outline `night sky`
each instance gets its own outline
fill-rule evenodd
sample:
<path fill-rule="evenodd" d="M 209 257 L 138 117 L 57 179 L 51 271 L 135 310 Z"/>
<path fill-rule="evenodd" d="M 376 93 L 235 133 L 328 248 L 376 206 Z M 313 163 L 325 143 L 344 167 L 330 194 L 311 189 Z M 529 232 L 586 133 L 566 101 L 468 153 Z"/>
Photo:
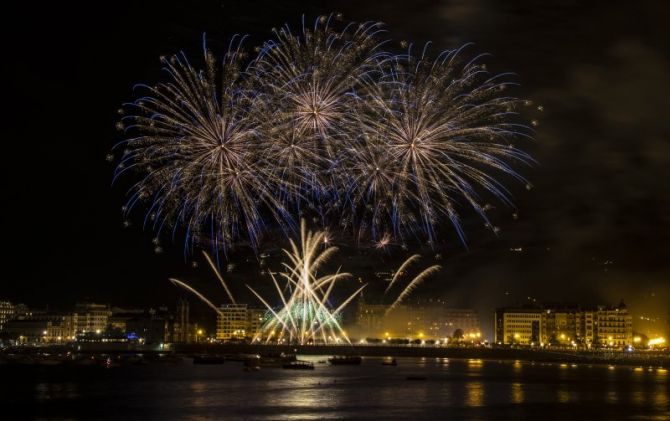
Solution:
<path fill-rule="evenodd" d="M 486 61 L 492 71 L 515 71 L 523 85 L 513 93 L 544 106 L 536 139 L 523 146 L 539 161 L 535 167 L 519 169 L 532 183 L 534 188 L 511 184 L 516 210 L 497 204 L 491 215 L 501 230 L 497 238 L 475 218 L 466 221 L 468 249 L 449 237 L 441 248 L 443 271 L 417 291 L 416 297 L 441 295 L 457 306 L 473 306 L 485 313 L 495 306 L 527 300 L 617 303 L 621 297 L 635 308 L 667 309 L 670 298 L 670 77 L 670 55 L 666 44 L 670 7 L 658 1 L 614 2 L 543 1 L 355 1 L 331 2 L 209 2 L 171 7 L 159 2 L 102 2 L 89 7 L 61 2 L 4 6 L 3 65 L 8 72 L 4 81 L 3 166 L 3 272 L 0 298 L 37 305 L 66 306 L 84 299 L 127 305 L 171 305 L 182 293 L 166 281 L 169 276 L 184 276 L 222 302 L 224 296 L 203 266 L 192 268 L 190 259 L 185 261 L 181 244 L 163 243 L 164 253 L 155 255 L 151 231 L 142 231 L 142 214 L 135 214 L 130 228 L 124 228 L 121 212 L 125 189 L 111 184 L 113 165 L 104 159 L 113 144 L 122 139 L 114 127 L 119 105 L 134 98 L 132 85 L 161 78 L 159 55 L 182 51 L 199 56 L 203 32 L 213 52 L 220 53 L 233 33 L 251 33 L 251 47 L 270 36 L 270 28 L 287 22 L 297 28 L 302 13 L 310 20 L 322 13 L 342 12 L 347 20 L 381 20 L 393 41 L 434 42 L 433 52 L 474 42 L 473 52 L 493 53 Z M 344 268 L 370 280 L 373 269 L 396 267 L 402 256 L 345 248 L 340 254 Z M 262 283 L 253 253 L 231 255 L 237 267 L 229 276 L 242 293 L 241 282 Z M 436 251 L 422 249 L 425 265 L 434 263 Z"/>

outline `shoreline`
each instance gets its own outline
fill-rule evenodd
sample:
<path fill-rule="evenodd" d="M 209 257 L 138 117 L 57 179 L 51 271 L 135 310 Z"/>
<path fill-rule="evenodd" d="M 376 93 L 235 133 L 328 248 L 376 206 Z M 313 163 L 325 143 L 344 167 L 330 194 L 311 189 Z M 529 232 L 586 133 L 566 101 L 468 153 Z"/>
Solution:
<path fill-rule="evenodd" d="M 532 362 L 577 363 L 641 366 L 651 366 L 670 367 L 670 353 L 658 353 L 650 354 L 642 353 L 577 351 L 573 352 L 564 351 L 498 348 L 474 348 L 407 346 L 370 346 L 360 345 L 346 346 L 310 345 L 306 346 L 292 345 L 227 344 L 176 344 L 171 347 L 178 354 L 190 355 L 199 354 L 214 354 L 223 355 L 246 354 L 273 355 L 284 353 L 289 354 L 334 356 L 332 355 L 375 357 L 411 357 L 497 360 L 520 360 Z"/>

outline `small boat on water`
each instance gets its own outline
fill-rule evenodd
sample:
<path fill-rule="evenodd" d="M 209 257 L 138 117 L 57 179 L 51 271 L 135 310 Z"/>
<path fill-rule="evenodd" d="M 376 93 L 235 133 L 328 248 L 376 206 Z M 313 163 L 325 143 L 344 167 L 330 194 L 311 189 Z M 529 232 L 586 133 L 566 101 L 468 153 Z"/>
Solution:
<path fill-rule="evenodd" d="M 262 355 L 260 358 L 259 365 L 263 367 L 280 367 L 284 364 L 292 362 L 297 360 L 296 354 L 289 354 L 281 353 L 279 354 L 272 354 Z"/>
<path fill-rule="evenodd" d="M 389 366 L 397 366 L 397 362 L 395 358 L 384 358 L 382 361 L 382 365 Z"/>
<path fill-rule="evenodd" d="M 329 357 L 328 362 L 332 365 L 360 365 L 362 361 L 362 356 L 334 356 L 330 358 Z"/>
<path fill-rule="evenodd" d="M 225 358 L 221 356 L 215 355 L 199 355 L 193 357 L 193 364 L 199 365 L 200 364 L 204 365 L 206 364 L 210 365 L 219 364 L 223 364 L 225 360 Z"/>
<path fill-rule="evenodd" d="M 285 363 L 282 366 L 283 369 L 304 370 L 314 370 L 314 364 L 308 361 L 304 361 L 296 360 L 297 361 L 293 361 Z"/>

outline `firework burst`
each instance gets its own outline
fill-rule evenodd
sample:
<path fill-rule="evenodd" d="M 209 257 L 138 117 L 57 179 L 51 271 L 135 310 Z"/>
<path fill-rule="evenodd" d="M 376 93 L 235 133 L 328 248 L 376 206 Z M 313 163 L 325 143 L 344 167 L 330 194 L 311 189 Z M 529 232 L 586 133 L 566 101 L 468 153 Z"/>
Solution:
<path fill-rule="evenodd" d="M 151 225 L 158 234 L 182 228 L 189 249 L 198 244 L 225 250 L 236 244 L 249 244 L 257 251 L 267 231 L 297 232 L 298 218 L 307 217 L 325 227 L 339 227 L 338 233 L 352 233 L 360 243 L 382 248 L 392 243 L 405 244 L 409 237 L 434 243 L 441 222 L 449 220 L 465 243 L 461 222 L 462 207 L 470 207 L 492 228 L 484 205 L 487 195 L 511 205 L 510 194 L 496 177 L 502 174 L 525 182 L 512 166 L 533 162 L 529 156 L 514 146 L 514 140 L 530 136 L 532 130 L 518 123 L 517 109 L 522 101 L 504 94 L 511 83 L 506 75 L 490 75 L 478 60 L 462 61 L 460 50 L 444 52 L 432 60 L 425 53 L 396 55 L 384 51 L 379 23 L 348 24 L 336 31 L 337 16 L 324 16 L 295 34 L 286 26 L 274 31 L 274 39 L 263 43 L 255 57 L 249 57 L 236 37 L 220 62 L 205 47 L 203 69 L 194 66 L 181 54 L 162 59 L 167 80 L 154 86 L 141 86 L 145 95 L 125 107 L 119 127 L 131 136 L 118 147 L 124 150 L 114 179 L 130 169 L 141 175 L 131 189 L 124 213 L 129 213 L 142 201 L 147 211 L 144 225 Z"/>
<path fill-rule="evenodd" d="M 162 59 L 169 81 L 153 86 L 140 86 L 148 93 L 127 107 L 134 113 L 123 117 L 122 128 L 141 133 L 138 137 L 129 139 L 125 142 L 128 148 L 119 167 L 117 175 L 130 168 L 144 171 L 146 175 L 132 188 L 127 209 L 131 210 L 138 200 L 145 199 L 149 201 L 149 214 L 157 231 L 182 224 L 187 232 L 187 239 L 197 242 L 207 239 L 217 245 L 225 246 L 243 237 L 256 246 L 264 223 L 263 212 L 278 220 L 283 207 L 274 194 L 273 177 L 268 177 L 263 166 L 255 156 L 262 150 L 257 138 L 257 123 L 253 116 L 258 102 L 241 78 L 241 63 L 245 56 L 240 43 L 233 44 L 219 66 L 211 53 L 204 49 L 206 70 L 195 69 L 182 54 Z"/>
<path fill-rule="evenodd" d="M 276 39 L 265 42 L 252 66 L 262 91 L 267 97 L 273 99 L 270 103 L 275 113 L 269 132 L 274 132 L 277 127 L 282 131 L 294 131 L 299 135 L 317 139 L 326 145 L 326 151 L 334 155 L 339 146 L 332 143 L 346 142 L 349 137 L 348 129 L 352 129 L 354 101 L 372 80 L 371 74 L 377 67 L 378 60 L 385 55 L 380 49 L 380 43 L 376 36 L 380 33 L 380 23 L 349 24 L 339 31 L 333 28 L 332 22 L 336 17 L 331 15 L 319 17 L 311 28 L 307 27 L 303 17 L 302 28 L 299 34 L 295 35 L 287 25 L 273 31 Z"/>
<path fill-rule="evenodd" d="M 362 104 L 361 127 L 366 131 L 363 143 L 350 156 L 354 176 L 351 184 L 355 199 L 352 203 L 357 219 L 368 226 L 373 236 L 392 228 L 398 236 L 422 231 L 430 242 L 435 236 L 435 228 L 443 218 L 450 220 L 464 241 L 457 202 L 462 199 L 490 225 L 477 189 L 489 192 L 505 203 L 511 204 L 508 191 L 493 177 L 493 173 L 506 174 L 525 182 L 510 166 L 511 162 L 530 163 L 530 157 L 513 146 L 513 140 L 529 135 L 529 128 L 513 122 L 515 110 L 521 103 L 518 99 L 500 95 L 510 84 L 503 75 L 491 75 L 475 59 L 462 65 L 458 51 L 445 52 L 433 60 L 424 55 L 416 58 L 410 54 L 395 57 L 380 64 L 385 74 Z"/>

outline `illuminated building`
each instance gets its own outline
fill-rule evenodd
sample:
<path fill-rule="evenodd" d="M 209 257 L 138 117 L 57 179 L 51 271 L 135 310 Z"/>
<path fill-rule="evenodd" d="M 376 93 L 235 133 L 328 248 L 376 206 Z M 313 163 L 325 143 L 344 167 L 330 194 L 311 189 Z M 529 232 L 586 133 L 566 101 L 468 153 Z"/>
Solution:
<path fill-rule="evenodd" d="M 249 308 L 247 310 L 247 336 L 252 337 L 259 331 L 266 318 L 267 309 Z"/>
<path fill-rule="evenodd" d="M 75 316 L 76 329 L 77 333 L 84 333 L 93 332 L 97 333 L 104 332 L 107 327 L 109 318 L 112 313 L 109 305 L 104 304 L 86 303 L 79 303 L 76 305 Z"/>
<path fill-rule="evenodd" d="M 544 335 L 542 322 L 544 313 L 541 309 L 531 308 L 520 308 L 518 309 L 498 309 L 495 313 L 495 342 L 499 344 L 519 344 L 528 345 L 540 343 Z"/>
<path fill-rule="evenodd" d="M 499 344 L 514 344 L 588 348 L 595 347 L 615 347 L 620 348 L 627 345 L 633 344 L 632 319 L 625 306 L 622 302 L 618 307 L 600 306 L 594 309 L 583 309 L 577 306 L 555 305 L 546 304 L 538 307 L 505 308 L 497 309 L 495 313 L 495 342 Z"/>
<path fill-rule="evenodd" d="M 40 343 L 44 342 L 53 343 L 63 343 L 73 341 L 75 336 L 74 319 L 72 315 L 55 314 L 51 314 L 44 312 L 35 312 L 27 316 L 23 316 L 19 318 L 15 318 L 5 323 L 2 330 L 4 334 L 16 340 L 21 343 Z"/>
<path fill-rule="evenodd" d="M 388 313 L 389 306 L 382 304 L 368 304 L 361 298 L 358 302 L 356 315 L 355 330 L 359 336 L 381 338 L 387 336 L 398 338 L 442 339 L 453 335 L 458 330 L 462 330 L 464 337 L 481 338 L 479 318 L 476 312 L 471 309 L 463 309 L 449 308 L 444 301 L 433 301 L 421 304 L 396 306 L 394 310 Z"/>
<path fill-rule="evenodd" d="M 217 318 L 216 340 L 247 339 L 253 337 L 258 331 L 265 317 L 265 310 L 252 308 L 245 304 L 227 304 L 221 306 L 219 309 L 221 313 Z"/>
<path fill-rule="evenodd" d="M 190 321 L 190 309 L 189 302 L 184 299 L 180 299 L 177 303 L 177 309 L 175 317 L 173 321 L 172 330 L 171 328 L 172 335 L 171 342 L 186 343 L 191 342 L 192 339 Z"/>
<path fill-rule="evenodd" d="M 8 321 L 12 319 L 14 315 L 14 306 L 11 302 L 7 301 L 0 301 L 0 330 L 2 330 L 3 325 Z"/>
<path fill-rule="evenodd" d="M 18 342 L 16 343 L 34 343 L 45 342 L 45 338 L 47 333 L 48 320 L 39 320 L 27 319 L 14 319 L 5 323 L 3 327 L 3 334 L 9 338 Z"/>
<path fill-rule="evenodd" d="M 53 315 L 48 322 L 46 328 L 46 334 L 44 338 L 45 342 L 63 343 L 73 341 L 75 338 L 75 320 L 73 314 L 67 314 L 63 315 Z"/>
<path fill-rule="evenodd" d="M 544 334 L 541 339 L 542 343 L 554 346 L 574 346 L 589 348 L 594 345 L 595 337 L 595 324 L 597 312 L 591 309 L 583 309 L 576 305 L 550 305 L 544 304 L 545 309 L 542 320 L 543 325 L 542 330 Z"/>
<path fill-rule="evenodd" d="M 600 347 L 613 347 L 620 348 L 626 345 L 633 344 L 632 323 L 632 318 L 622 301 L 618 306 L 599 306 L 596 313 L 595 332 L 595 343 Z"/>

